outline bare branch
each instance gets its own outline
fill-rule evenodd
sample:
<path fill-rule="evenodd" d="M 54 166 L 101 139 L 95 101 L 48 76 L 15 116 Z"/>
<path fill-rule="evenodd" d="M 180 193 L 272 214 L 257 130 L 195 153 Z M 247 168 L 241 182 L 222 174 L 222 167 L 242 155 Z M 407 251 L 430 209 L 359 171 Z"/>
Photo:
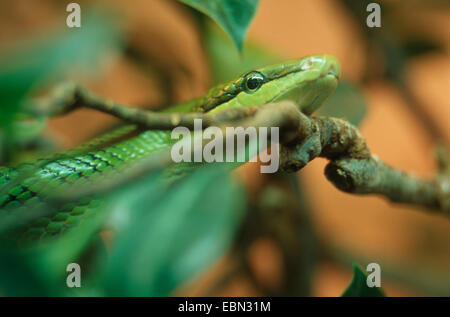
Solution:
<path fill-rule="evenodd" d="M 122 119 L 142 126 L 147 129 L 160 129 L 169 130 L 179 126 L 184 126 L 190 129 L 194 128 L 194 119 L 202 119 L 202 127 L 219 126 L 227 138 L 232 136 L 227 135 L 226 126 L 257 127 L 280 127 L 280 158 L 281 168 L 286 171 L 297 171 L 317 156 L 324 157 L 330 160 L 325 170 L 326 177 L 340 190 L 356 194 L 380 194 L 394 202 L 407 203 L 429 208 L 450 216 L 450 166 L 447 154 L 440 154 L 440 170 L 435 179 L 426 180 L 388 166 L 371 153 L 357 128 L 345 120 L 328 117 L 309 117 L 300 112 L 295 104 L 288 101 L 256 107 L 234 108 L 213 114 L 205 113 L 169 113 L 155 112 L 126 106 L 98 96 L 75 84 L 68 84 L 59 88 L 49 101 L 30 104 L 28 108 L 30 113 L 42 115 L 55 115 L 65 113 L 80 107 L 87 107 L 111 114 Z M 144 170 L 160 167 L 169 162 L 169 151 L 161 153 L 156 163 L 144 162 L 137 167 L 130 175 L 142 175 Z"/>
<path fill-rule="evenodd" d="M 302 137 L 305 133 L 309 136 L 298 138 L 289 144 L 283 146 L 281 152 L 281 160 L 283 168 L 289 171 L 294 171 L 301 168 L 314 158 L 319 156 L 327 158 L 331 161 L 325 168 L 325 174 L 328 180 L 339 189 L 346 192 L 356 194 L 380 194 L 394 202 L 412 204 L 428 208 L 432 211 L 440 212 L 450 217 L 450 175 L 447 161 L 441 164 L 441 168 L 435 179 L 431 180 L 422 179 L 412 174 L 391 167 L 382 162 L 379 158 L 371 154 L 364 139 L 356 128 L 348 122 L 341 119 L 325 117 L 312 118 L 309 124 L 302 126 Z"/>

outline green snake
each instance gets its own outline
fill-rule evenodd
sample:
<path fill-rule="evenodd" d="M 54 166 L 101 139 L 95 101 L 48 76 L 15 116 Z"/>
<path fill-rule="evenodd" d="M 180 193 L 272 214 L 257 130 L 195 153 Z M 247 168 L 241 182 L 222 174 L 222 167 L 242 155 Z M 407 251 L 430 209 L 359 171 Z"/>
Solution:
<path fill-rule="evenodd" d="M 171 139 L 171 131 L 153 130 L 140 131 L 136 125 L 127 125 L 109 133 L 81 147 L 77 151 L 67 152 L 60 158 L 43 165 L 39 165 L 33 173 L 17 181 L 23 170 L 38 163 L 33 162 L 12 167 L 0 169 L 0 215 L 15 209 L 54 208 L 43 216 L 27 224 L 16 239 L 30 240 L 43 239 L 57 235 L 74 226 L 83 218 L 98 209 L 98 201 L 89 199 L 66 204 L 57 208 L 46 205 L 46 199 L 53 186 L 61 187 L 91 181 L 94 176 L 132 164 L 160 150 L 170 147 L 175 141 Z M 339 62 L 331 55 L 314 55 L 276 65 L 264 67 L 248 72 L 231 81 L 213 87 L 202 97 L 169 107 L 164 112 L 186 113 L 191 112 L 218 112 L 226 109 L 238 107 L 256 106 L 287 99 L 294 101 L 303 113 L 310 115 L 327 99 L 337 86 L 340 74 Z M 5 187 L 16 179 L 17 185 Z"/>

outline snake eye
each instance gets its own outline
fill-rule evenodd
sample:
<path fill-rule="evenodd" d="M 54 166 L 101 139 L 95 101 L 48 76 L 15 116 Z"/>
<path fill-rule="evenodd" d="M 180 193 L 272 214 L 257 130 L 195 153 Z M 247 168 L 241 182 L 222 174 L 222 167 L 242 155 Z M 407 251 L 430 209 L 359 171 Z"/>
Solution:
<path fill-rule="evenodd" d="M 264 82 L 264 78 L 262 74 L 258 72 L 251 72 L 245 76 L 243 83 L 243 87 L 246 92 L 248 93 L 252 93 L 256 91 L 261 87 Z"/>

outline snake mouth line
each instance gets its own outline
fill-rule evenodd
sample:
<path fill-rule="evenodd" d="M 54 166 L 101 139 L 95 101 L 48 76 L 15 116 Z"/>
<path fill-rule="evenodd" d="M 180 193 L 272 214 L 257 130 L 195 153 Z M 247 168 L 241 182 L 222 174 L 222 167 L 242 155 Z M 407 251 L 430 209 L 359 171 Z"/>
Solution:
<path fill-rule="evenodd" d="M 332 76 L 338 83 L 339 81 L 339 74 L 333 70 L 328 71 L 330 72 L 324 74 L 320 74 L 317 78 L 312 79 L 303 81 L 302 83 L 310 83 L 327 77 L 328 76 Z M 287 93 L 291 90 L 297 89 L 300 87 L 296 86 L 295 87 L 291 87 L 286 89 L 284 89 L 271 99 L 267 102 L 269 103 L 273 102 Z M 302 96 L 299 94 L 295 99 L 296 102 L 298 102 Z M 318 96 L 313 100 L 313 104 L 316 102 L 319 96 Z"/>
<path fill-rule="evenodd" d="M 340 79 L 340 74 L 337 73 L 333 71 L 330 71 L 324 76 L 321 77 L 330 76 L 331 76 L 335 78 L 338 82 Z"/>

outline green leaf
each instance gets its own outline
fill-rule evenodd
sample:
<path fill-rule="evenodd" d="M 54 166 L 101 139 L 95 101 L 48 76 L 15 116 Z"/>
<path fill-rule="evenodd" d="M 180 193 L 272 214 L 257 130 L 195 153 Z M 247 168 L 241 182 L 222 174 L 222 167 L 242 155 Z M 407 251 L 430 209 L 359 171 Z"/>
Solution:
<path fill-rule="evenodd" d="M 258 4 L 258 0 L 178 0 L 194 8 L 208 16 L 224 29 L 231 38 L 237 47 L 239 51 L 242 51 L 243 44 L 247 31 L 249 25 L 255 13 Z"/>
<path fill-rule="evenodd" d="M 48 283 L 58 283 L 58 281 L 63 280 L 66 273 L 65 269 L 68 264 L 74 262 L 79 262 L 80 256 L 91 244 L 95 240 L 94 238 L 104 225 L 107 213 L 112 207 L 108 205 L 104 204 L 99 206 L 95 213 L 86 218 L 85 220 L 80 222 L 74 230 L 70 230 L 56 239 L 51 240 L 41 246 L 34 247 L 29 249 L 27 254 L 29 254 L 31 259 L 30 262 L 33 266 L 35 271 L 39 272 L 42 276 L 46 276 Z"/>
<path fill-rule="evenodd" d="M 45 39 L 36 39 L 15 49 L 0 60 L 0 126 L 7 126 L 20 110 L 22 101 L 29 92 L 38 85 L 61 77 L 71 71 L 82 69 L 86 70 L 91 69 L 98 65 L 105 53 L 117 48 L 120 36 L 119 31 L 110 18 L 103 14 L 96 13 L 87 16 L 86 21 L 82 28 L 74 28 L 59 34 L 47 35 Z"/>
<path fill-rule="evenodd" d="M 131 218 L 123 220 L 125 227 L 117 236 L 117 244 L 112 254 L 105 278 L 106 291 L 109 296 L 167 296 L 176 287 L 209 265 L 219 256 L 228 249 L 241 219 L 243 199 L 243 190 L 234 183 L 227 174 L 228 169 L 221 165 L 208 165 L 197 170 L 191 175 L 165 192 L 154 193 L 142 191 L 141 197 L 129 196 L 121 208 L 124 214 L 132 215 Z M 158 188 L 163 187 L 160 182 Z M 132 208 L 127 210 L 126 205 Z"/>
<path fill-rule="evenodd" d="M 57 293 L 53 291 L 46 282 L 44 278 L 38 274 L 30 264 L 30 258 L 18 252 L 17 249 L 9 249 L 2 247 L 0 250 L 0 293 L 2 297 L 7 296 L 55 296 Z"/>
<path fill-rule="evenodd" d="M 352 280 L 350 284 L 347 288 L 342 295 L 342 297 L 384 297 L 385 295 L 382 289 L 377 287 L 373 287 L 371 288 L 367 286 L 367 276 L 356 264 L 352 264 L 354 271 L 354 275 Z"/>
<path fill-rule="evenodd" d="M 334 93 L 318 110 L 318 114 L 325 116 L 330 116 L 344 118 L 356 126 L 360 124 L 365 116 L 366 112 L 366 103 L 363 94 L 357 86 L 349 82 L 344 81 L 339 83 L 338 87 Z"/>
<path fill-rule="evenodd" d="M 275 53 L 269 51 L 265 48 L 251 42 L 246 43 L 241 54 L 236 51 L 231 40 L 217 27 L 213 23 L 208 23 L 204 31 L 205 44 L 209 59 L 213 80 L 215 84 L 221 83 L 234 78 L 246 72 L 256 68 L 281 62 L 284 60 Z"/>

